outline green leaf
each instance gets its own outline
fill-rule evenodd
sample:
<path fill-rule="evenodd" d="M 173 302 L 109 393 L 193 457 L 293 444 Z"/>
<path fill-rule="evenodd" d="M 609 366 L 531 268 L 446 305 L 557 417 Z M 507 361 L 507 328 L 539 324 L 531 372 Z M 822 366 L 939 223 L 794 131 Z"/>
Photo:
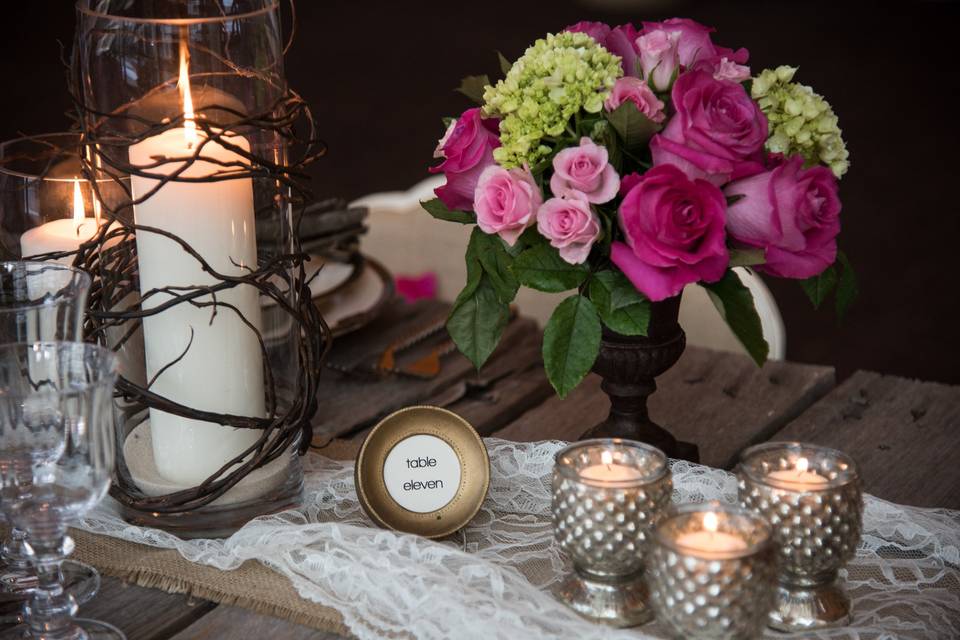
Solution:
<path fill-rule="evenodd" d="M 595 307 L 589 299 L 580 295 L 573 295 L 560 303 L 554 311 L 545 328 L 543 342 L 543 352 L 544 364 L 548 379 L 560 397 L 564 397 L 582 380 L 592 367 L 599 351 L 601 336 L 601 324 Z"/>
<path fill-rule="evenodd" d="M 591 298 L 596 302 L 595 293 L 600 295 L 604 301 L 603 306 L 611 310 L 617 310 L 634 304 L 648 302 L 647 298 L 637 290 L 631 281 L 619 270 L 609 270 L 595 273 L 591 281 Z"/>
<path fill-rule="evenodd" d="M 562 259 L 556 249 L 547 244 L 543 243 L 522 252 L 516 259 L 513 266 L 513 271 L 520 283 L 537 290 L 547 292 L 560 292 L 576 288 L 585 281 L 590 271 L 583 265 L 571 265 Z"/>
<path fill-rule="evenodd" d="M 475 213 L 467 211 L 451 210 L 438 198 L 434 198 L 426 201 L 421 201 L 422 208 L 435 218 L 440 220 L 465 224 L 471 224 L 475 222 Z"/>
<path fill-rule="evenodd" d="M 500 51 L 496 51 L 498 58 L 501 72 L 505 76 L 507 75 L 512 65 Z"/>
<path fill-rule="evenodd" d="M 852 266 L 848 258 L 844 252 L 840 251 L 837 257 L 837 263 L 839 272 L 839 276 L 835 302 L 837 315 L 840 320 L 843 319 L 852 304 L 859 294 L 859 290 L 857 278 Z"/>
<path fill-rule="evenodd" d="M 661 127 L 642 113 L 633 102 L 627 101 L 622 104 L 613 112 L 605 116 L 620 136 L 628 150 L 636 150 L 646 145 L 655 133 L 659 131 Z"/>
<path fill-rule="evenodd" d="M 826 298 L 833 290 L 837 282 L 837 276 L 835 266 L 830 266 L 819 275 L 800 281 L 800 284 L 813 304 L 814 308 L 819 308 Z"/>
<path fill-rule="evenodd" d="M 731 249 L 729 252 L 730 260 L 729 267 L 745 267 L 765 264 L 765 252 L 761 249 Z"/>
<path fill-rule="evenodd" d="M 723 278 L 715 283 L 702 283 L 714 304 L 733 332 L 746 349 L 749 354 L 760 367 L 766 360 L 769 352 L 769 347 L 763 336 L 761 321 L 755 308 L 753 298 L 748 288 L 744 286 L 735 272 L 728 269 Z"/>
<path fill-rule="evenodd" d="M 604 324 L 613 331 L 629 336 L 647 335 L 651 310 L 649 302 L 642 294 L 638 292 L 626 277 L 618 271 L 603 271 L 595 274 L 591 280 L 589 290 L 590 296 Z"/>
<path fill-rule="evenodd" d="M 462 79 L 460 85 L 457 90 L 471 100 L 479 104 L 483 105 L 483 95 L 486 87 L 491 84 L 487 75 L 481 75 L 477 76 L 468 76 Z"/>
<path fill-rule="evenodd" d="M 526 229 L 519 237 L 513 246 L 503 245 L 508 254 L 515 258 L 521 253 L 527 249 L 542 244 L 546 244 L 547 240 L 538 232 L 535 225 Z"/>
<path fill-rule="evenodd" d="M 511 270 L 514 260 L 507 252 L 503 242 L 497 235 L 488 235 L 477 227 L 473 230 L 468 247 L 467 252 L 481 263 L 484 272 L 488 276 L 500 302 L 509 303 L 515 298 L 520 284 Z"/>
<path fill-rule="evenodd" d="M 509 318 L 509 306 L 499 300 L 497 293 L 486 274 L 482 274 L 472 292 L 466 295 L 466 290 L 460 294 L 448 318 L 446 325 L 448 332 L 460 351 L 479 369 L 488 358 L 497 345 Z"/>

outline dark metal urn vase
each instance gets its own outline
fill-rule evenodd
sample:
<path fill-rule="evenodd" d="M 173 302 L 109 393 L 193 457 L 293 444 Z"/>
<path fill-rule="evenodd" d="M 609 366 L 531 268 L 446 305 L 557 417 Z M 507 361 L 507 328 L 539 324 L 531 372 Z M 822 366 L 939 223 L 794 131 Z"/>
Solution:
<path fill-rule="evenodd" d="M 672 298 L 652 303 L 648 336 L 626 336 L 612 331 L 604 327 L 600 351 L 592 370 L 603 378 L 602 389 L 610 397 L 611 407 L 608 418 L 584 434 L 583 438 L 614 437 L 640 441 L 656 446 L 670 457 L 699 462 L 697 445 L 679 441 L 668 431 L 651 420 L 647 407 L 647 399 L 656 389 L 655 378 L 665 372 L 678 361 L 684 350 L 686 342 L 685 334 L 678 322 L 680 294 Z"/>

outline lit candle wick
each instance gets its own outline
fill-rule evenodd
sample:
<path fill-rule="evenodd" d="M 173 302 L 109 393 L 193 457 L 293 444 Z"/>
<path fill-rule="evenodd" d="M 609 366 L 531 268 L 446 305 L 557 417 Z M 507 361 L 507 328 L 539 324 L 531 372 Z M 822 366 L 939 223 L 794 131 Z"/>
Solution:
<path fill-rule="evenodd" d="M 179 50 L 180 58 L 180 66 L 178 82 L 178 88 L 180 92 L 183 104 L 184 126 L 184 135 L 187 146 L 190 150 L 198 142 L 195 118 L 189 76 L 189 53 L 186 38 L 181 38 Z"/>
<path fill-rule="evenodd" d="M 608 471 L 612 471 L 612 454 L 608 451 L 604 451 L 601 455 L 601 462 L 606 466 Z"/>

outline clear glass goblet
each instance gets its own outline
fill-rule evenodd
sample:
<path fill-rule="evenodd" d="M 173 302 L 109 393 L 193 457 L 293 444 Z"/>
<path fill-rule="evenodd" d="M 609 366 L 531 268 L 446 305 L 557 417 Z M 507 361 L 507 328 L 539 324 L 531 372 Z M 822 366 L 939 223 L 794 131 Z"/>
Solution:
<path fill-rule="evenodd" d="M 50 640 L 123 639 L 123 633 L 106 623 L 74 618 L 78 605 L 73 595 L 63 587 L 62 561 L 74 548 L 67 532 L 68 524 L 96 505 L 108 492 L 115 459 L 115 442 L 111 400 L 117 374 L 116 355 L 97 345 L 75 342 L 42 342 L 0 346 L 0 505 L 9 520 L 27 534 L 27 550 L 38 580 L 24 609 L 25 623 L 0 634 L 0 639 L 23 638 Z"/>
<path fill-rule="evenodd" d="M 83 316 L 92 279 L 84 271 L 54 262 L 0 262 L 0 343 L 25 343 L 39 341 L 81 341 Z M 14 527 L 8 538 L 4 540 L 0 554 L 0 605 L 22 602 L 37 581 L 26 555 L 23 533 Z M 87 564 L 71 561 L 63 564 L 67 587 L 81 604 L 90 599 L 99 588 L 99 574 Z"/>

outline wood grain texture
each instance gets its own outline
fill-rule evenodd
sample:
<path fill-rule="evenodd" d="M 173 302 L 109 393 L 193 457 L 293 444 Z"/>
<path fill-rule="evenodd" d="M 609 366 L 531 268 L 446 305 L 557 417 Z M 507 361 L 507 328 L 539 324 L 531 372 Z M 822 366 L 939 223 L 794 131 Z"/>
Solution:
<path fill-rule="evenodd" d="M 80 607 L 79 616 L 111 623 L 123 631 L 129 640 L 162 640 L 171 637 L 203 617 L 217 607 L 216 603 L 191 597 L 133 585 L 108 576 L 102 576 L 101 588 L 93 600 Z"/>
<path fill-rule="evenodd" d="M 797 440 L 837 448 L 854 457 L 859 465 L 867 492 L 890 501 L 918 506 L 960 509 L 960 387 L 905 379 L 871 372 L 859 371 L 771 438 L 778 440 Z"/>
<path fill-rule="evenodd" d="M 833 368 L 772 361 L 759 370 L 747 356 L 689 347 L 676 365 L 658 379 L 659 390 L 649 399 L 650 416 L 680 439 L 699 444 L 703 464 L 728 469 L 736 463 L 739 451 L 751 444 L 765 440 L 833 388 L 835 379 Z M 599 376 L 591 375 L 564 400 L 554 397 L 536 407 L 493 435 L 507 439 L 526 441 L 542 439 L 576 440 L 588 429 L 605 418 L 609 409 L 609 402 L 601 390 Z"/>
<path fill-rule="evenodd" d="M 213 640 L 244 639 L 323 640 L 342 640 L 344 636 L 320 631 L 281 619 L 255 613 L 246 609 L 225 605 L 221 605 L 195 623 L 173 636 L 173 640 Z"/>

